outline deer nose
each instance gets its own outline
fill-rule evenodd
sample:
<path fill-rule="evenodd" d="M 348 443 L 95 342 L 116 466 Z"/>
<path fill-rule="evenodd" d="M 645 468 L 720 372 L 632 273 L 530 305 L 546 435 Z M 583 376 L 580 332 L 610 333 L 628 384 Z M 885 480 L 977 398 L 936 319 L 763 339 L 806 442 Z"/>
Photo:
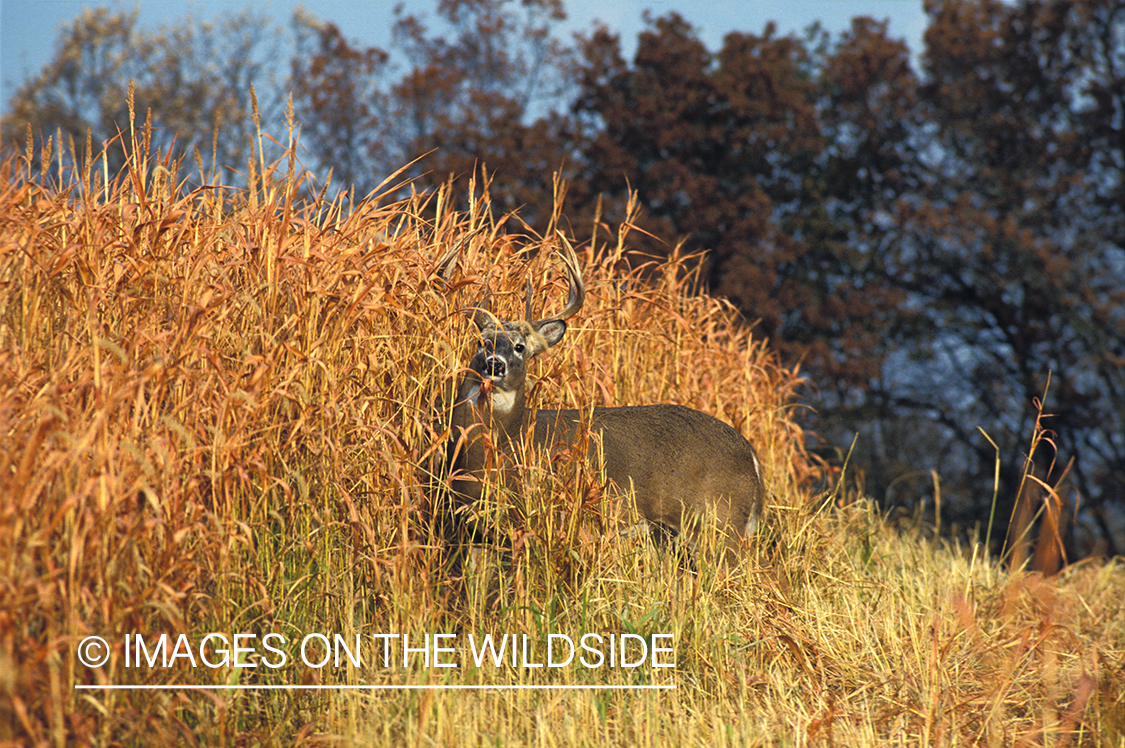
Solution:
<path fill-rule="evenodd" d="M 484 373 L 487 375 L 501 378 L 505 376 L 506 370 L 506 364 L 503 358 L 496 356 L 487 356 L 484 361 Z"/>

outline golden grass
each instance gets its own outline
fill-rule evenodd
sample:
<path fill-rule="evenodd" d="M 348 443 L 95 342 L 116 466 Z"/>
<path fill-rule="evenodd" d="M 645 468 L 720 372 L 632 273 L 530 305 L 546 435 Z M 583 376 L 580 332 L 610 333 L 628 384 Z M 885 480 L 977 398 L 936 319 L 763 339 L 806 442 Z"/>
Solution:
<path fill-rule="evenodd" d="M 176 167 L 139 156 L 114 180 L 90 163 L 64 188 L 13 159 L 0 167 L 0 742 L 33 745 L 365 745 L 380 741 L 417 745 L 1125 745 L 1125 571 L 1120 564 L 1074 566 L 1056 580 L 1008 575 L 974 550 L 935 544 L 916 528 L 889 528 L 864 499 L 811 494 L 812 474 L 791 409 L 798 373 L 783 368 L 722 301 L 689 294 L 692 280 L 681 257 L 631 275 L 621 270 L 626 240 L 579 248 L 590 296 L 565 341 L 532 368 L 537 406 L 679 402 L 724 417 L 757 444 L 774 494 L 762 532 L 742 573 L 686 573 L 634 537 L 605 531 L 599 481 L 576 452 L 550 465 L 528 464 L 518 490 L 494 490 L 512 552 L 481 549 L 460 584 L 451 584 L 427 523 L 422 472 L 443 434 L 435 404 L 470 351 L 472 328 L 462 311 L 490 283 L 500 312 L 517 310 L 526 273 L 535 273 L 544 308 L 558 308 L 565 288 L 552 256 L 559 237 L 507 234 L 490 211 L 487 194 L 439 195 L 396 203 L 298 203 L 296 171 L 258 162 L 246 190 L 203 189 L 180 197 Z M 650 644 L 671 641 L 675 668 L 471 667 L 464 643 L 485 634 L 527 636 L 535 662 L 551 634 L 638 635 Z M 241 659 L 258 667 L 125 666 L 127 634 L 197 643 L 210 633 L 286 636 L 287 665 L 267 668 L 268 650 Z M 75 685 L 670 685 L 675 690 L 76 690 Z M 379 634 L 456 637 L 458 668 L 384 662 Z M 362 641 L 363 664 L 300 665 L 295 645 L 312 632 Z M 78 644 L 90 634 L 104 637 L 111 649 L 108 665 L 93 669 L 78 661 Z M 450 280 L 439 277 L 436 260 L 455 245 L 464 251 Z M 147 154 L 143 135 L 130 134 L 132 152 Z"/>

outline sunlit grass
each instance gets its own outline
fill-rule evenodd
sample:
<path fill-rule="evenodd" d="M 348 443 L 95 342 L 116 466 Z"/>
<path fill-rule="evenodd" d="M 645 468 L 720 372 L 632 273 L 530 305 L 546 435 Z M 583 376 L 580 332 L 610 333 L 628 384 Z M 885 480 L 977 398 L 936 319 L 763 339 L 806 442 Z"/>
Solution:
<path fill-rule="evenodd" d="M 519 487 L 495 487 L 496 526 L 509 547 L 475 549 L 461 579 L 452 579 L 428 520 L 425 473 L 446 428 L 438 404 L 471 350 L 471 324 L 462 312 L 489 283 L 500 311 L 517 311 L 525 277 L 532 272 L 543 308 L 561 305 L 566 283 L 552 259 L 559 237 L 509 233 L 493 216 L 486 191 L 348 205 L 295 198 L 308 192 L 292 161 L 256 163 L 246 190 L 180 190 L 177 165 L 149 162 L 143 129 L 129 135 L 134 156 L 129 171 L 115 178 L 91 161 L 73 182 L 62 172 L 28 175 L 25 161 L 9 160 L 0 167 L 0 737 L 31 744 L 370 744 L 382 739 L 412 745 L 1124 745 L 1125 570 L 1118 564 L 1074 566 L 1056 580 L 1007 575 L 978 550 L 933 543 L 917 524 L 891 529 L 862 497 L 812 494 L 813 472 L 791 409 L 799 374 L 783 367 L 726 303 L 693 294 L 689 264 L 679 257 L 630 273 L 622 271 L 625 233 L 578 247 L 590 296 L 564 342 L 534 366 L 531 397 L 538 408 L 676 402 L 717 414 L 758 446 L 773 496 L 746 565 L 733 575 L 703 566 L 694 575 L 633 533 L 617 533 L 581 447 L 551 463 L 523 457 Z M 468 636 L 527 636 L 531 662 L 541 662 L 549 634 L 614 636 L 671 634 L 675 667 L 531 667 L 469 667 Z M 125 635 L 199 639 L 210 633 L 286 636 L 291 656 L 284 667 L 266 667 L 259 647 L 255 667 L 125 667 Z M 77 691 L 75 684 L 219 685 L 674 685 L 670 691 Z M 363 664 L 301 665 L 294 646 L 312 632 L 363 643 Z M 460 645 L 450 668 L 425 666 L 421 654 L 384 663 L 382 633 L 406 637 L 413 647 L 439 633 Z M 113 649 L 106 667 L 86 668 L 76 656 L 77 643 L 90 634 L 104 637 Z M 443 278 L 437 261 L 456 245 L 463 249 L 455 271 Z"/>

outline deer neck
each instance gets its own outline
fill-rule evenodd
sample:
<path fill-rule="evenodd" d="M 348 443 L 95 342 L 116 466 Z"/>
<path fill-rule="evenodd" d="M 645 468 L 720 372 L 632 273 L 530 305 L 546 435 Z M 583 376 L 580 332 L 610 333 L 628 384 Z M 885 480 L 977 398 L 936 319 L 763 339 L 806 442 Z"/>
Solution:
<path fill-rule="evenodd" d="M 514 440 L 519 439 L 527 412 L 525 387 L 521 386 L 513 390 L 503 390 L 484 380 L 475 372 L 471 371 L 465 375 L 458 392 L 455 424 L 467 427 L 476 423 L 483 424 L 506 447 Z"/>

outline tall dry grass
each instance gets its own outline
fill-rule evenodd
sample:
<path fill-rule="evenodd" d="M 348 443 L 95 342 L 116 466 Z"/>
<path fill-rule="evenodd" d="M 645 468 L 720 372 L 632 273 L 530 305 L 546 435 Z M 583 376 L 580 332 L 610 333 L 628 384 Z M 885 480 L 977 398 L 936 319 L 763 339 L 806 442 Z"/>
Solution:
<path fill-rule="evenodd" d="M 293 158 L 250 164 L 247 189 L 182 189 L 185 166 L 149 158 L 144 129 L 126 134 L 134 158 L 122 175 L 108 175 L 94 159 L 72 172 L 29 173 L 30 157 L 0 166 L 0 740 L 29 745 L 451 744 L 964 745 L 1125 745 L 1123 571 L 1120 565 L 1078 566 L 1056 581 L 1008 576 L 972 550 L 933 545 L 915 531 L 889 529 L 862 498 L 810 493 L 810 470 L 791 411 L 798 374 L 782 367 L 725 303 L 692 293 L 694 280 L 683 257 L 632 272 L 622 270 L 627 235 L 580 247 L 589 295 L 565 342 L 535 365 L 531 398 L 539 406 L 678 402 L 716 414 L 736 426 L 760 448 L 773 496 L 762 531 L 741 574 L 687 573 L 637 539 L 607 530 L 600 481 L 578 454 L 527 466 L 517 490 L 494 491 L 509 548 L 484 550 L 459 583 L 452 583 L 427 518 L 424 472 L 444 433 L 438 403 L 470 351 L 472 327 L 462 311 L 489 283 L 499 312 L 516 311 L 525 276 L 533 273 L 544 309 L 561 303 L 566 287 L 551 258 L 559 236 L 514 232 L 490 210 L 487 191 L 351 204 L 296 198 L 307 190 Z M 377 633 L 408 636 L 516 634 L 541 647 L 549 634 L 673 635 L 675 668 L 485 668 L 384 664 Z M 126 634 L 198 641 L 209 633 L 287 636 L 290 645 L 313 632 L 365 642 L 363 664 L 263 666 L 261 653 L 240 659 L 257 667 L 126 666 Z M 493 691 L 79 690 L 75 685 L 338 685 L 669 685 L 676 690 Z M 78 644 L 90 634 L 104 637 L 111 649 L 107 665 L 87 668 L 77 657 Z M 457 269 L 446 279 L 436 263 L 452 247 L 462 248 Z M 41 162 L 63 163 L 59 146 Z"/>

